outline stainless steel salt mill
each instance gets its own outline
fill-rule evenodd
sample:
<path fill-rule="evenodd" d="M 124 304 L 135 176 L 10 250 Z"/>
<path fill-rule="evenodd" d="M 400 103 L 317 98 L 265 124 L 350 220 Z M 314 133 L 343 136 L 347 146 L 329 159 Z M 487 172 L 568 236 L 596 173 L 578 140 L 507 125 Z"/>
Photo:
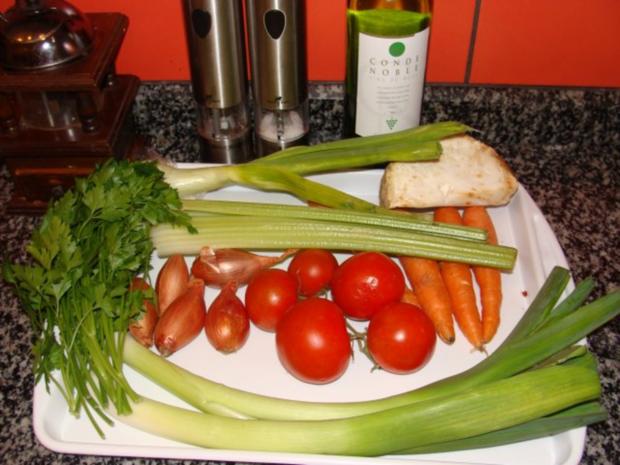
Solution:
<path fill-rule="evenodd" d="M 306 144 L 309 127 L 306 61 L 305 26 L 305 0 L 246 0 L 246 7 L 251 65 L 251 76 L 254 101 L 255 151 L 261 156 L 292 146 Z"/>
<path fill-rule="evenodd" d="M 253 158 L 251 123 L 249 115 L 248 94 L 242 9 L 242 0 L 183 0 L 186 30 L 188 43 L 193 92 L 198 108 L 198 129 L 204 161 L 216 163 L 241 163 Z"/>

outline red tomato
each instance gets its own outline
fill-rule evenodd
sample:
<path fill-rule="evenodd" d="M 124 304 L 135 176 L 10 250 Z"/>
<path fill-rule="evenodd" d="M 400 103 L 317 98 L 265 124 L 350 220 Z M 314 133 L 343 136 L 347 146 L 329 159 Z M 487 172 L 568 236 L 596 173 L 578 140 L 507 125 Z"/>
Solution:
<path fill-rule="evenodd" d="M 245 297 L 245 303 L 247 311 L 251 321 L 259 328 L 268 331 L 274 331 L 278 322 L 282 316 L 297 300 L 297 282 L 295 278 L 284 270 L 273 268 L 260 270 L 252 279 L 247 286 Z"/>
<path fill-rule="evenodd" d="M 386 371 L 399 374 L 409 373 L 423 366 L 430 358 L 436 344 L 436 332 L 433 324 L 429 317 L 419 307 L 403 302 L 398 302 L 388 305 L 377 312 L 370 321 L 367 332 L 367 346 L 370 353 L 377 364 Z"/>
<path fill-rule="evenodd" d="M 283 316 L 277 327 L 276 334 L 276 345 L 279 358 L 284 367 L 293 375 L 304 382 L 319 384 L 329 383 L 340 377 L 347 369 L 351 356 L 351 346 L 342 310 L 334 303 L 326 299 L 317 297 L 311 297 L 296 304 Z"/>
<path fill-rule="evenodd" d="M 342 263 L 336 271 L 332 280 L 332 295 L 335 302 L 342 308 L 346 315 L 354 319 L 363 320 L 370 319 L 379 309 L 388 304 L 400 300 L 405 290 L 405 281 L 403 273 L 397 264 L 386 255 L 376 252 L 362 252 L 352 256 Z"/>
<path fill-rule="evenodd" d="M 304 296 L 312 296 L 328 288 L 334 273 L 338 266 L 337 260 L 330 251 L 322 249 L 306 249 L 298 252 L 291 261 L 288 268 L 288 272 L 294 275 L 299 283 L 299 292 Z"/>

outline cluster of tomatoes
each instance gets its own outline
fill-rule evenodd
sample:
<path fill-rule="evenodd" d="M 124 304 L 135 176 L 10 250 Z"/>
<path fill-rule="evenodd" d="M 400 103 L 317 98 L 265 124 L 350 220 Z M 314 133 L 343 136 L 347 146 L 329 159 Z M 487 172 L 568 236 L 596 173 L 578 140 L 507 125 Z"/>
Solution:
<path fill-rule="evenodd" d="M 256 273 L 249 282 L 245 294 L 245 309 L 250 320 L 258 328 L 275 333 L 277 352 L 281 363 L 292 375 L 305 382 L 324 384 L 336 380 L 346 371 L 352 356 L 351 330 L 347 320 L 369 322 L 363 335 L 365 351 L 380 368 L 395 373 L 409 373 L 418 369 L 428 361 L 435 347 L 436 333 L 432 322 L 420 308 L 402 300 L 406 285 L 404 276 L 399 266 L 386 255 L 376 252 L 362 252 L 352 255 L 340 264 L 330 251 L 319 249 L 306 249 L 296 253 L 286 269 L 266 268 Z"/>

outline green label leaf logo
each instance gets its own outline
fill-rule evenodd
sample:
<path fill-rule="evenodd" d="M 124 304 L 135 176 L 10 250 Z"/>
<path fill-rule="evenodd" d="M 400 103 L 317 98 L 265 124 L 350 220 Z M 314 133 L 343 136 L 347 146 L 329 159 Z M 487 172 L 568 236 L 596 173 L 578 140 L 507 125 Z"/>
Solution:
<path fill-rule="evenodd" d="M 392 130 L 396 125 L 398 121 L 396 118 L 391 117 L 390 119 L 386 120 L 386 124 L 387 124 L 390 130 Z"/>
<path fill-rule="evenodd" d="M 394 57 L 398 57 L 402 55 L 405 51 L 405 44 L 402 42 L 395 42 L 390 45 L 389 50 L 390 55 Z"/>

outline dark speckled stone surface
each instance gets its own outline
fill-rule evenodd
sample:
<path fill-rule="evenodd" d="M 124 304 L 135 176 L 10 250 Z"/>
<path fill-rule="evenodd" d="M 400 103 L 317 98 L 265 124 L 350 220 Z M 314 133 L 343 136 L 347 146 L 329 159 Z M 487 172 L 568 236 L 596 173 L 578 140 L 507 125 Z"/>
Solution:
<path fill-rule="evenodd" d="M 565 252 L 576 281 L 591 275 L 598 279 L 597 296 L 620 285 L 620 233 L 620 90 L 563 90 L 543 89 L 431 87 L 426 90 L 423 117 L 426 122 L 449 119 L 459 120 L 479 130 L 478 137 L 497 148 L 507 161 L 544 213 Z M 30 357 L 30 332 L 27 320 L 7 285 L 0 282 L 0 446 L 0 463 L 19 465 L 91 464 L 127 465 L 194 464 L 199 462 L 95 457 L 58 454 L 43 448 L 34 437 L 31 420 L 31 396 L 33 387 Z M 194 107 L 188 83 L 143 84 L 136 101 L 134 113 L 138 131 L 147 137 L 147 143 L 167 158 L 180 161 L 198 161 L 198 145 L 194 130 Z M 581 463 L 585 465 L 616 465 L 620 463 L 620 321 L 616 319 L 591 336 L 588 341 L 599 362 L 603 388 L 603 401 L 609 412 L 609 419 L 588 429 L 586 446 Z M 311 114 L 312 143 L 339 137 L 342 123 L 342 88 L 336 84 L 312 87 Z M 6 215 L 6 206 L 12 187 L 7 171 L 0 160 L 0 254 L 13 258 L 22 256 L 25 244 L 38 219 L 31 217 Z"/>

